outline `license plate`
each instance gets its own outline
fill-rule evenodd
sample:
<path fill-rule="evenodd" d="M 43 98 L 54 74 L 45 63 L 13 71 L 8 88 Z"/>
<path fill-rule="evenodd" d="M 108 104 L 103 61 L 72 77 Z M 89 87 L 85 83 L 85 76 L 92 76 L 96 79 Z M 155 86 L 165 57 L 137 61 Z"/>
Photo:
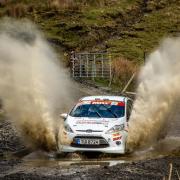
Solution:
<path fill-rule="evenodd" d="M 76 139 L 76 143 L 78 144 L 91 145 L 99 145 L 100 143 L 98 139 Z"/>

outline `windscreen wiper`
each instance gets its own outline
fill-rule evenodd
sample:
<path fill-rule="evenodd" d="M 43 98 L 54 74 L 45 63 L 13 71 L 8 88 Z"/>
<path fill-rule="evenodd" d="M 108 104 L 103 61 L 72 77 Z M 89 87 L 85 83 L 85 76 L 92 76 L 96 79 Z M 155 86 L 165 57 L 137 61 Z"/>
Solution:
<path fill-rule="evenodd" d="M 118 118 L 118 117 L 112 110 L 108 108 L 103 104 L 100 105 L 103 105 L 106 109 L 107 110 L 116 118 Z"/>
<path fill-rule="evenodd" d="M 111 113 L 115 118 L 119 118 L 118 117 L 111 109 L 107 108 L 108 111 L 111 112 Z"/>
<path fill-rule="evenodd" d="M 97 111 L 93 111 L 100 117 L 102 117 L 100 113 Z M 96 110 L 98 110 L 96 106 L 95 105 Z"/>
<path fill-rule="evenodd" d="M 102 117 L 99 112 L 95 111 L 94 112 L 100 117 Z"/>

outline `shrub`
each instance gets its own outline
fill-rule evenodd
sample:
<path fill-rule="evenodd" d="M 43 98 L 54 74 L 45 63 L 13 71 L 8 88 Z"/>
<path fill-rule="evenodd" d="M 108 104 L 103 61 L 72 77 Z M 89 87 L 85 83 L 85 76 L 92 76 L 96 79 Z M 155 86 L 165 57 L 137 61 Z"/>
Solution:
<path fill-rule="evenodd" d="M 50 8 L 61 9 L 67 9 L 76 10 L 80 10 L 84 7 L 91 6 L 101 7 L 107 5 L 109 2 L 108 0 L 48 0 L 47 3 L 48 1 L 48 5 Z M 110 2 L 114 2 L 112 0 Z"/>
<path fill-rule="evenodd" d="M 10 0 L 0 0 L 0 7 L 4 7 L 9 4 Z"/>
<path fill-rule="evenodd" d="M 120 86 L 122 89 L 125 86 L 134 73 L 138 72 L 138 66 L 133 62 L 123 58 L 121 58 L 120 57 L 115 59 L 112 62 L 112 84 L 114 84 Z M 132 84 L 131 82 L 130 89 L 133 90 L 134 90 L 135 86 L 135 79 Z"/>
<path fill-rule="evenodd" d="M 49 8 L 56 9 L 76 9 L 77 7 L 77 2 L 76 4 L 74 0 L 48 0 L 48 4 Z"/>
<path fill-rule="evenodd" d="M 26 13 L 26 9 L 27 10 L 25 5 L 21 3 L 17 3 L 19 4 L 10 5 L 7 9 L 7 12 L 6 12 L 8 16 L 17 18 L 24 17 Z"/>

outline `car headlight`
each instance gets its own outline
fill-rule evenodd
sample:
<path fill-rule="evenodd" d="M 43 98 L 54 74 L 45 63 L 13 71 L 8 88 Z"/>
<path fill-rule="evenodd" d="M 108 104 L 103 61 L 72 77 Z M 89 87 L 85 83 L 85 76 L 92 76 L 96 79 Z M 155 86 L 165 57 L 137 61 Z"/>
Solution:
<path fill-rule="evenodd" d="M 120 124 L 122 125 L 116 125 L 114 126 L 105 133 L 111 133 L 124 130 L 124 124 Z"/>
<path fill-rule="evenodd" d="M 73 133 L 73 131 L 69 125 L 67 123 L 64 127 L 67 133 L 68 132 Z"/>

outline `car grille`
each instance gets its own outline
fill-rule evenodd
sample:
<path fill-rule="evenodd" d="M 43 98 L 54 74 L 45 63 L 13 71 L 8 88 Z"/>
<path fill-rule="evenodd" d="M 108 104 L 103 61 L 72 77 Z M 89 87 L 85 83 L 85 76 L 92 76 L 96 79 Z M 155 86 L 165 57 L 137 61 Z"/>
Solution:
<path fill-rule="evenodd" d="M 89 133 L 88 130 L 75 130 L 79 132 L 84 132 Z M 92 132 L 104 132 L 100 130 L 90 130 L 92 134 Z"/>
<path fill-rule="evenodd" d="M 107 141 L 102 137 L 92 136 L 76 136 L 75 138 L 74 136 L 73 142 L 71 144 L 72 147 L 87 148 L 104 148 L 109 147 L 109 145 Z M 94 144 L 77 144 L 75 143 L 77 139 L 94 139 L 99 140 L 99 144 L 98 145 Z"/>

